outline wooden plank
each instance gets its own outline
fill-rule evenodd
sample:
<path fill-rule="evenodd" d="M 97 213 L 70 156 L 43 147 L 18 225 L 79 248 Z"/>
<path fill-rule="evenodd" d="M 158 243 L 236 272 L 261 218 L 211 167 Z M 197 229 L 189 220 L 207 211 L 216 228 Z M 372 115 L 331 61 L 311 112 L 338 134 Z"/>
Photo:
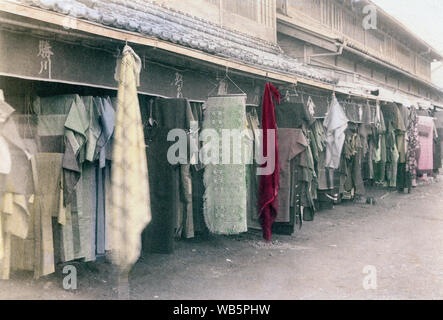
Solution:
<path fill-rule="evenodd" d="M 337 52 L 337 46 L 333 40 L 325 40 L 318 37 L 314 35 L 309 34 L 308 31 L 299 30 L 295 25 L 288 26 L 283 22 L 279 22 L 277 26 L 277 31 L 281 33 L 300 40 L 313 44 L 317 46 L 325 49 L 332 52 Z"/>
<path fill-rule="evenodd" d="M 114 77 L 116 59 L 113 51 L 103 51 L 77 44 L 67 43 L 63 41 L 53 40 L 50 33 L 45 34 L 44 38 L 52 53 L 51 62 L 51 75 L 48 69 L 42 69 L 41 60 L 38 56 L 41 38 L 33 35 L 29 31 L 22 33 L 3 31 L 0 34 L 0 75 L 32 80 L 54 82 L 116 90 L 117 84 Z M 193 101 L 205 101 L 208 93 L 215 88 L 217 68 L 211 63 L 203 61 L 198 61 L 198 70 L 191 66 L 195 64 L 194 60 L 187 58 L 194 63 L 188 65 L 189 69 L 180 69 L 170 68 L 170 62 L 163 60 L 164 64 L 150 60 L 144 61 L 140 76 L 139 92 L 143 94 L 166 97 L 175 97 L 178 93 L 178 86 L 174 84 L 178 71 L 182 77 L 183 85 L 180 90 L 184 96 Z M 256 86 L 253 81 L 250 81 L 251 77 L 258 77 L 231 69 L 229 74 L 233 75 L 238 73 L 241 77 L 234 77 L 236 82 L 248 96 L 247 103 L 253 104 L 258 98 L 256 92 Z M 167 55 L 173 63 L 181 55 L 171 53 Z M 139 46 L 140 55 L 143 60 L 144 55 L 143 48 Z M 224 68 L 219 68 L 221 73 L 225 72 Z M 161 56 L 167 56 L 163 51 Z"/>

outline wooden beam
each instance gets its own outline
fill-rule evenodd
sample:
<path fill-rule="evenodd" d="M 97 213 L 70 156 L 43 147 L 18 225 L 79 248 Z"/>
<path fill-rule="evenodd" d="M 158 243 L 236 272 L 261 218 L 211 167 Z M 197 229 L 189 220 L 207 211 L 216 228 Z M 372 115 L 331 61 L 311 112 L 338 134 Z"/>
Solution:
<path fill-rule="evenodd" d="M 142 35 L 138 33 L 108 27 L 100 24 L 78 19 L 76 22 L 76 31 L 79 31 L 94 35 L 140 45 L 152 47 L 179 54 L 188 57 L 212 63 L 213 64 L 260 76 L 267 79 L 296 84 L 299 82 L 327 89 L 332 90 L 332 86 L 319 81 L 303 78 L 299 78 L 292 75 L 269 71 L 247 65 L 224 58 L 211 55 L 198 50 L 185 47 L 155 38 Z M 63 27 L 66 20 L 66 15 L 41 9 L 5 1 L 0 1 L 0 11 L 9 13 L 41 21 Z"/>
<path fill-rule="evenodd" d="M 333 52 L 337 51 L 337 46 L 333 40 L 325 40 L 314 35 L 310 34 L 306 31 L 302 31 L 298 29 L 296 25 L 289 26 L 282 22 L 277 24 L 277 31 L 288 36 L 310 43 L 327 50 Z"/>

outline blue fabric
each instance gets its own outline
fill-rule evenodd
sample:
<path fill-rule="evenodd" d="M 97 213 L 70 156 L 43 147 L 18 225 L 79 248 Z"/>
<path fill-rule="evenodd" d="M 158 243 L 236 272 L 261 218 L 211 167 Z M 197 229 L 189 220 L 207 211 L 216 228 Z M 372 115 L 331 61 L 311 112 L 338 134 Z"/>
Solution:
<path fill-rule="evenodd" d="M 97 147 L 96 152 L 99 153 L 100 168 L 104 168 L 106 165 L 106 155 L 111 152 L 107 149 L 112 149 L 111 138 L 113 134 L 115 126 L 115 111 L 112 105 L 110 98 L 101 98 L 97 103 L 98 111 L 99 115 L 100 123 L 102 127 L 102 132 L 97 142 Z"/>

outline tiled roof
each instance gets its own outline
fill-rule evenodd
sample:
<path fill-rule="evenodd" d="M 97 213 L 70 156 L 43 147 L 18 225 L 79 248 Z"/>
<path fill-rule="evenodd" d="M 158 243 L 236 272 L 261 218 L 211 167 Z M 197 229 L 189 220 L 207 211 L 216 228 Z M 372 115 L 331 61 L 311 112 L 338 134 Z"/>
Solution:
<path fill-rule="evenodd" d="M 112 27 L 127 30 L 199 50 L 215 55 L 231 59 L 266 70 L 305 77 L 333 84 L 334 80 L 319 71 L 304 65 L 285 54 L 277 44 L 258 39 L 239 32 L 228 30 L 199 18 L 145 1 L 135 0 L 15 0 L 15 2 L 52 11 Z"/>

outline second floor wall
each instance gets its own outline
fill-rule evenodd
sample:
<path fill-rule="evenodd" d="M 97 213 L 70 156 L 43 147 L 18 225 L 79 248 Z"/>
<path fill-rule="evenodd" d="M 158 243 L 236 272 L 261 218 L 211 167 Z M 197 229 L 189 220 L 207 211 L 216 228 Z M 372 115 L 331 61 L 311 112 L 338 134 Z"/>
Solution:
<path fill-rule="evenodd" d="M 431 82 L 431 60 L 437 54 L 424 51 L 427 47 L 407 30 L 403 28 L 391 17 L 382 14 L 378 15 L 376 30 L 364 28 L 363 23 L 366 14 L 362 10 L 366 0 L 355 2 L 348 0 L 157 0 L 154 2 L 211 22 L 225 28 L 239 31 L 248 35 L 279 44 L 287 54 L 300 60 L 315 65 L 321 64 L 326 67 L 341 68 L 354 73 L 360 73 L 364 76 L 409 92 L 426 96 L 426 88 L 421 86 L 418 82 L 403 74 L 398 81 L 395 71 L 386 69 L 385 64 L 373 62 L 370 67 L 363 66 L 366 62 L 365 56 L 369 55 L 389 63 L 426 82 Z M 326 50 L 317 46 L 305 39 L 299 38 L 300 32 L 295 36 L 283 39 L 280 27 L 283 20 L 287 28 L 301 28 L 302 31 L 328 39 L 329 46 Z M 338 50 L 336 39 L 342 40 L 346 39 L 350 47 L 358 49 L 362 54 L 360 61 L 343 56 L 318 57 L 311 59 L 305 59 L 306 55 L 320 55 Z M 152 0 L 138 0 L 143 1 L 152 2 Z"/>
<path fill-rule="evenodd" d="M 344 51 L 341 55 L 316 56 L 312 56 L 309 60 L 310 65 L 316 68 L 319 68 L 330 77 L 338 79 L 343 82 L 352 83 L 361 80 L 365 83 L 370 84 L 394 91 L 400 90 L 405 93 L 417 96 L 425 97 L 432 100 L 440 101 L 440 93 L 419 81 L 400 73 L 391 70 L 376 63 L 370 62 L 355 54 Z M 295 58 L 303 59 L 304 56 L 308 56 L 312 54 L 326 53 L 326 51 L 304 41 L 294 38 L 282 33 L 278 33 L 278 42 L 285 53 Z"/>
<path fill-rule="evenodd" d="M 405 35 L 406 30 L 396 30 L 393 26 L 393 22 L 388 19 L 382 19 L 382 14 L 377 14 L 376 25 L 376 29 L 372 29 L 364 28 L 363 22 L 365 17 L 363 10 L 364 6 L 353 6 L 349 5 L 350 1 L 328 0 L 277 0 L 277 8 L 278 16 L 309 29 L 322 34 L 327 34 L 335 37 L 348 39 L 350 42 L 372 55 L 401 68 L 427 81 L 431 81 L 431 57 L 424 52 L 424 48 L 413 41 Z"/>
<path fill-rule="evenodd" d="M 431 56 L 426 54 L 422 44 L 413 41 L 411 36 L 392 21 L 384 16 L 378 15 L 376 30 L 362 27 L 364 18 L 363 5 L 351 5 L 353 1 L 335 0 L 156 0 L 155 2 L 209 21 L 228 29 L 236 30 L 261 39 L 272 42 L 277 42 L 277 18 L 285 18 L 294 23 L 324 35 L 348 39 L 350 43 L 367 53 L 411 73 L 427 81 L 431 81 Z"/>
<path fill-rule="evenodd" d="M 443 88 L 443 62 L 436 62 L 432 67 L 432 82 L 436 85 L 441 88 Z"/>
<path fill-rule="evenodd" d="M 209 21 L 229 29 L 239 31 L 258 38 L 271 42 L 276 42 L 276 0 L 156 0 L 155 2 Z"/>

